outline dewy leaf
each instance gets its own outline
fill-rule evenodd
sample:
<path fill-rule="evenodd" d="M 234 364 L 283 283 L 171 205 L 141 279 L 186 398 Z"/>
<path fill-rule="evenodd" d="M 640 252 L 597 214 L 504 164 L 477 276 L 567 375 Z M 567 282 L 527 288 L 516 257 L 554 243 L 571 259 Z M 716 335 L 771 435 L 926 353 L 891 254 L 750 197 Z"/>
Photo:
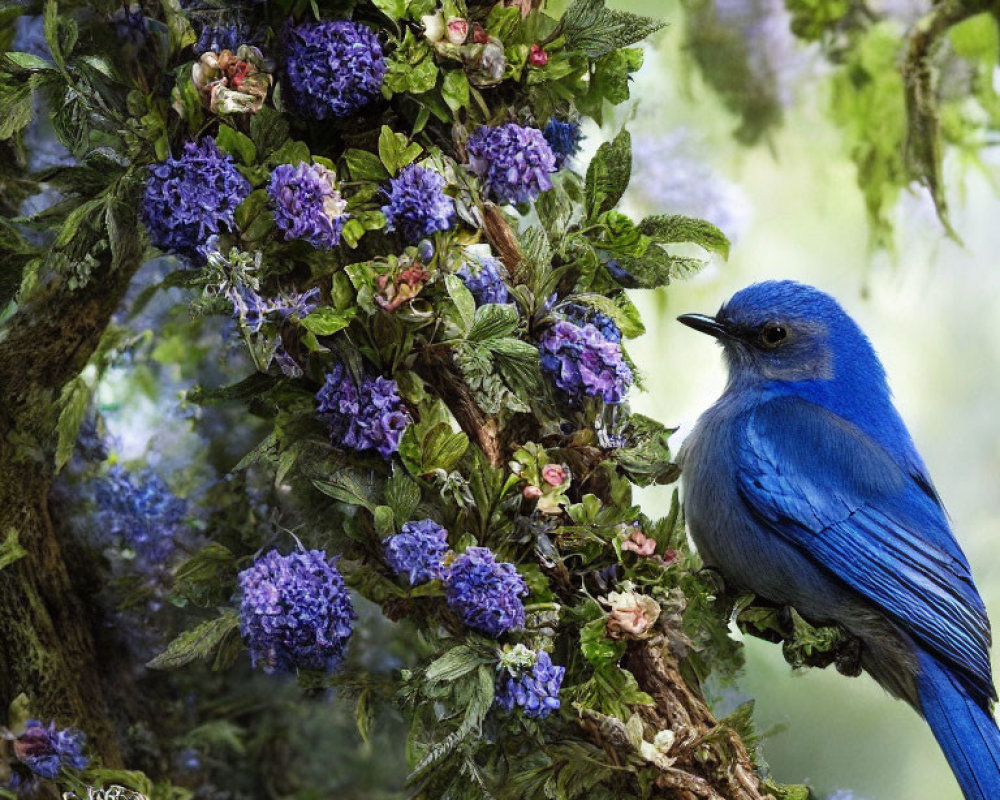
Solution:
<path fill-rule="evenodd" d="M 202 623 L 193 629 L 185 632 L 172 641 L 166 650 L 147 663 L 147 667 L 154 669 L 175 669 L 197 659 L 205 659 L 212 655 L 216 648 L 227 635 L 236 630 L 239 625 L 239 619 L 235 609 L 224 609 L 220 616 Z"/>
<path fill-rule="evenodd" d="M 557 30 L 566 38 L 566 50 L 582 50 L 592 59 L 611 51 L 627 47 L 640 41 L 663 27 L 665 23 L 651 18 L 605 8 L 604 0 L 576 0 L 566 11 Z"/>
<path fill-rule="evenodd" d="M 724 259 L 728 259 L 730 242 L 723 232 L 710 222 L 680 215 L 655 215 L 643 219 L 638 226 L 638 231 L 659 243 L 692 243 L 712 252 L 720 254 Z"/>
<path fill-rule="evenodd" d="M 602 144 L 588 166 L 585 185 L 585 201 L 588 217 L 593 219 L 615 207 L 627 188 L 631 176 L 632 160 L 630 133 L 624 128 L 613 141 Z"/>

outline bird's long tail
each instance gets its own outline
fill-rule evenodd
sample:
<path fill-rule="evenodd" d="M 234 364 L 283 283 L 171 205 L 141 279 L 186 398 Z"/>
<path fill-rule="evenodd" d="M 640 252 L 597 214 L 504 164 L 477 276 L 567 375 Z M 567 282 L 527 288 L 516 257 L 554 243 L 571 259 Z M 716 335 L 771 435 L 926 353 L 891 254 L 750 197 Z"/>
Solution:
<path fill-rule="evenodd" d="M 944 753 L 962 789 L 967 800 L 1000 800 L 1000 730 L 990 713 L 976 702 L 953 673 L 930 655 L 920 652 L 920 671 L 917 686 L 925 718 Z"/>

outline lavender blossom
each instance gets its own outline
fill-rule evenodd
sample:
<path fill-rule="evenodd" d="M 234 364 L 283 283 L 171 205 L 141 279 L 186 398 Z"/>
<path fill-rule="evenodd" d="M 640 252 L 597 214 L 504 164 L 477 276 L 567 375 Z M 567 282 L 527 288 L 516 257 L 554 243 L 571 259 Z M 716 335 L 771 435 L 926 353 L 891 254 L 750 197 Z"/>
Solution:
<path fill-rule="evenodd" d="M 364 376 L 358 385 L 342 363 L 338 363 L 326 376 L 324 387 L 317 393 L 318 411 L 329 427 L 333 445 L 361 452 L 374 449 L 385 459 L 398 451 L 399 441 L 409 421 L 395 382 L 380 376 L 375 378 Z"/>
<path fill-rule="evenodd" d="M 566 667 L 552 665 L 550 654 L 543 650 L 533 653 L 522 645 L 517 646 L 527 652 L 531 659 L 530 667 L 513 663 L 514 659 L 501 659 L 502 670 L 498 676 L 496 684 L 495 704 L 509 714 L 515 707 L 520 707 L 526 716 L 537 719 L 545 719 L 552 711 L 560 709 L 559 694 Z"/>
<path fill-rule="evenodd" d="M 525 127 L 514 124 L 506 124 L 498 127 L 479 126 L 470 136 L 467 144 L 469 167 L 483 182 L 486 192 L 499 203 L 526 203 L 534 200 L 539 194 L 552 188 L 551 175 L 556 169 L 556 157 L 541 131 L 535 128 Z"/>
<path fill-rule="evenodd" d="M 562 169 L 579 151 L 581 146 L 582 132 L 579 122 L 565 122 L 554 118 L 549 120 L 543 132 L 545 138 L 552 150 L 555 157 L 555 166 L 557 170 Z"/>
<path fill-rule="evenodd" d="M 403 524 L 399 533 L 386 538 L 383 543 L 386 560 L 397 575 L 408 574 L 410 585 L 416 585 L 441 577 L 442 571 L 441 562 L 448 549 L 447 530 L 432 520 L 427 519 Z"/>
<path fill-rule="evenodd" d="M 462 280 L 473 295 L 477 306 L 491 303 L 496 304 L 504 304 L 510 301 L 508 288 L 504 279 L 506 271 L 501 261 L 497 258 L 485 256 L 481 258 L 477 256 L 467 260 L 457 274 Z"/>
<path fill-rule="evenodd" d="M 187 142 L 179 158 L 169 158 L 165 161 L 151 166 L 143 207 L 143 215 L 153 244 L 162 249 L 191 257 L 206 254 L 210 237 L 235 229 L 234 211 L 252 191 L 251 184 L 239 173 L 231 156 L 220 151 L 212 138 L 207 137 L 198 142 Z"/>
<path fill-rule="evenodd" d="M 288 96 L 292 106 L 302 115 L 311 119 L 347 118 L 359 112 L 380 97 L 381 86 L 388 68 L 376 33 L 364 25 L 349 21 L 323 21 L 299 25 L 291 29 L 287 35 L 285 66 Z"/>
<path fill-rule="evenodd" d="M 323 551 L 301 551 L 284 556 L 272 549 L 238 576 L 240 591 L 240 630 L 249 648 L 253 667 L 260 665 L 269 673 L 306 669 L 334 671 L 341 663 L 357 617 L 341 574 Z"/>
<path fill-rule="evenodd" d="M 409 165 L 401 171 L 397 177 L 391 179 L 388 194 L 389 203 L 381 208 L 387 219 L 388 231 L 399 230 L 408 242 L 413 243 L 436 232 L 447 230 L 454 223 L 455 211 L 453 200 L 444 193 L 445 179 L 432 169 L 416 165 Z"/>
<path fill-rule="evenodd" d="M 447 602 L 460 616 L 464 624 L 496 638 L 509 630 L 523 627 L 525 620 L 525 611 L 520 597 L 528 593 L 528 588 L 513 564 L 497 561 L 492 551 L 483 547 L 471 547 L 453 561 L 444 575 Z"/>
<path fill-rule="evenodd" d="M 540 341 L 541 365 L 543 370 L 554 378 L 556 384 L 573 402 L 579 402 L 584 395 L 603 398 L 604 402 L 612 404 L 622 402 L 633 379 L 629 366 L 625 363 L 620 344 L 607 340 L 595 326 L 589 323 L 582 326 L 575 325 L 569 321 L 561 320 L 548 329 Z"/>
<path fill-rule="evenodd" d="M 273 170 L 267 190 L 274 207 L 275 222 L 287 239 L 301 238 L 319 249 L 329 249 L 338 246 L 343 225 L 348 216 L 346 212 L 346 205 L 336 185 L 336 174 L 322 165 L 313 165 L 303 162 L 296 165 L 279 165 Z"/>
<path fill-rule="evenodd" d="M 26 729 L 13 743 L 14 755 L 34 774 L 44 779 L 55 780 L 64 766 L 76 769 L 83 769 L 89 764 L 89 758 L 83 754 L 86 736 L 80 731 L 68 728 L 59 730 L 53 721 L 46 726 L 38 720 L 31 719 L 27 722 Z"/>

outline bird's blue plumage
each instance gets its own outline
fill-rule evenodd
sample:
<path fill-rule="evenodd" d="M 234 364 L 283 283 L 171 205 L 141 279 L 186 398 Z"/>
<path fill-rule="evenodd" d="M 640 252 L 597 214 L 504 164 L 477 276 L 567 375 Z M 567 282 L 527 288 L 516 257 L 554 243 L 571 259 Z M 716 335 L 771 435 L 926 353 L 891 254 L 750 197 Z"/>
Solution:
<path fill-rule="evenodd" d="M 989 661 L 990 631 L 985 609 L 932 482 L 892 401 L 882 366 L 863 332 L 829 295 L 793 282 L 767 282 L 750 287 L 734 296 L 714 317 L 681 317 L 687 324 L 716 336 L 724 347 L 731 377 L 722 398 L 700 420 L 681 453 L 685 479 L 685 508 L 692 534 L 707 564 L 719 569 L 730 582 L 773 602 L 790 605 L 816 624 L 838 623 L 862 641 L 862 664 L 886 689 L 908 701 L 926 717 L 969 800 L 1000 800 L 1000 736 L 990 710 L 995 696 Z"/>

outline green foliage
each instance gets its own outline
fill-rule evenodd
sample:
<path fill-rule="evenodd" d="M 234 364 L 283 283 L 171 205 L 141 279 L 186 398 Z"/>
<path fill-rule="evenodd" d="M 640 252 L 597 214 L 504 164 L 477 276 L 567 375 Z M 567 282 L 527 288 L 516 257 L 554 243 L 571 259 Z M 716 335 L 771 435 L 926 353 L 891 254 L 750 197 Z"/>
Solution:
<path fill-rule="evenodd" d="M 225 640 L 234 635 L 238 628 L 239 620 L 235 611 L 231 609 L 223 609 L 218 617 L 206 621 L 177 637 L 164 651 L 147 663 L 150 669 L 176 669 L 199 659 L 208 659 L 220 648 L 224 646 Z"/>

